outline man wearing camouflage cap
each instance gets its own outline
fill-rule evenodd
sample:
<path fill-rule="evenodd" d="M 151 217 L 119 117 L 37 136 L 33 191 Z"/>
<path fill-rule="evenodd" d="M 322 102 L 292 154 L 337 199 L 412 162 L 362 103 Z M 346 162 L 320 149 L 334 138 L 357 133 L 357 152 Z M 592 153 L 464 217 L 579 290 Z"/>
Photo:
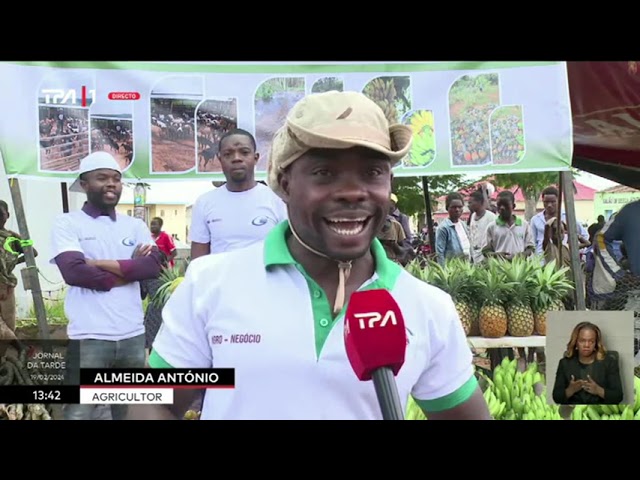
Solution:
<path fill-rule="evenodd" d="M 382 288 L 391 291 L 403 312 L 409 335 L 406 360 L 396 379 L 403 406 L 411 393 L 431 419 L 488 419 L 490 415 L 474 376 L 471 353 L 451 298 L 444 292 L 416 279 L 388 258 L 376 237 L 388 212 L 393 167 L 409 152 L 412 134 L 409 126 L 389 125 L 380 107 L 357 92 L 328 92 L 306 96 L 291 109 L 284 125 L 274 136 L 269 161 L 268 185 L 288 204 L 288 220 L 275 226 L 264 241 L 239 251 L 203 257 L 192 262 L 184 280 L 164 307 L 162 329 L 157 336 L 150 361 L 151 367 L 200 368 L 235 367 L 237 386 L 231 390 L 209 390 L 205 397 L 201 419 L 382 419 L 373 385 L 357 380 L 346 356 L 343 335 L 345 304 L 355 290 Z M 172 418 L 182 415 L 192 400 L 186 390 L 175 390 L 175 403 L 170 409 L 159 405 L 134 407 L 132 418 Z"/>

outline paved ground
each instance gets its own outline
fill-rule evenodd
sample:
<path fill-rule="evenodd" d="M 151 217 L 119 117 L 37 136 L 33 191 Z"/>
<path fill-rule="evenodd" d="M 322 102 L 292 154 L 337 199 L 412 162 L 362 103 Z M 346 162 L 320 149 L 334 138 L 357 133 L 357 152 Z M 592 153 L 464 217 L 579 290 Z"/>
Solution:
<path fill-rule="evenodd" d="M 107 405 L 97 405 L 94 411 L 92 418 L 92 420 L 112 420 L 111 415 L 110 407 Z"/>
<path fill-rule="evenodd" d="M 112 420 L 111 416 L 110 407 L 105 405 L 97 405 L 93 413 L 91 420 Z M 62 406 L 60 405 L 54 405 L 52 409 L 52 416 L 54 420 L 64 420 Z"/>

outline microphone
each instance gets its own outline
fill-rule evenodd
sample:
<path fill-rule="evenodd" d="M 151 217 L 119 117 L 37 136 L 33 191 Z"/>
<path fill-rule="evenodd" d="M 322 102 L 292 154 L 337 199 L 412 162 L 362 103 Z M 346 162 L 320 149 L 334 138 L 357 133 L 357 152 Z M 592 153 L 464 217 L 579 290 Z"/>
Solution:
<path fill-rule="evenodd" d="M 354 292 L 350 297 L 345 317 L 344 330 L 346 353 L 352 367 L 359 380 L 366 381 L 373 379 L 373 383 L 384 420 L 404 420 L 404 415 L 395 380 L 395 376 L 404 364 L 407 338 L 404 322 L 399 306 L 388 291 L 383 289 Z"/>

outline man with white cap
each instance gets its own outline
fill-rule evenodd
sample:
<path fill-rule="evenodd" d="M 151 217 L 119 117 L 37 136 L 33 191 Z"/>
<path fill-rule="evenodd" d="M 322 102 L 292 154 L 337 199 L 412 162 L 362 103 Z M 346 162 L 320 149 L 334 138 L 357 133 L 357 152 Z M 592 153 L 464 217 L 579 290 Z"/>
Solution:
<path fill-rule="evenodd" d="M 393 168 L 409 151 L 412 133 L 408 126 L 389 125 L 381 109 L 364 95 L 354 92 L 329 92 L 307 95 L 290 110 L 284 126 L 274 135 L 270 157 L 269 184 L 288 206 L 288 221 L 275 226 L 263 241 L 239 251 L 202 257 L 192 262 L 185 278 L 164 307 L 162 327 L 155 341 L 149 363 L 151 367 L 196 368 L 235 367 L 237 382 L 236 389 L 207 390 L 200 419 L 382 419 L 374 387 L 357 379 L 347 358 L 343 336 L 345 310 L 350 294 L 357 290 L 381 288 L 391 291 L 402 310 L 410 336 L 404 364 L 396 379 L 403 405 L 411 394 L 432 419 L 490 419 L 488 409 L 474 375 L 471 352 L 451 298 L 444 292 L 417 279 L 389 259 L 376 236 L 388 213 Z M 192 400 L 187 390 L 175 390 L 173 406 L 131 406 L 131 419 L 162 419 L 180 417 Z"/>
<path fill-rule="evenodd" d="M 157 277 L 160 271 L 160 253 L 155 245 L 148 227 L 142 220 L 117 213 L 115 209 L 122 192 L 122 177 L 120 168 L 114 157 L 105 152 L 94 152 L 81 161 L 79 175 L 70 188 L 71 192 L 86 192 L 87 200 L 81 210 L 62 214 L 56 218 L 51 235 L 52 257 L 50 262 L 56 264 L 69 287 L 65 299 L 65 310 L 69 319 L 67 332 L 70 339 L 80 341 L 80 366 L 86 368 L 144 368 L 145 360 L 143 310 L 138 281 Z M 76 420 L 91 419 L 93 405 L 66 405 L 65 419 Z M 126 418 L 127 405 L 111 405 L 111 411 L 114 421 Z"/>

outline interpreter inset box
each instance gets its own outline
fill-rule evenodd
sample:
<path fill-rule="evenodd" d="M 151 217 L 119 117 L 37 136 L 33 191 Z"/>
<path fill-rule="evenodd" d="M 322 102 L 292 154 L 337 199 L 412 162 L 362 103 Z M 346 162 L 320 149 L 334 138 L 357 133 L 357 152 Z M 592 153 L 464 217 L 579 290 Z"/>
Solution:
<path fill-rule="evenodd" d="M 547 399 L 549 403 L 573 405 L 604 405 L 633 404 L 635 400 L 634 387 L 634 311 L 552 311 L 547 314 L 546 357 Z"/>

